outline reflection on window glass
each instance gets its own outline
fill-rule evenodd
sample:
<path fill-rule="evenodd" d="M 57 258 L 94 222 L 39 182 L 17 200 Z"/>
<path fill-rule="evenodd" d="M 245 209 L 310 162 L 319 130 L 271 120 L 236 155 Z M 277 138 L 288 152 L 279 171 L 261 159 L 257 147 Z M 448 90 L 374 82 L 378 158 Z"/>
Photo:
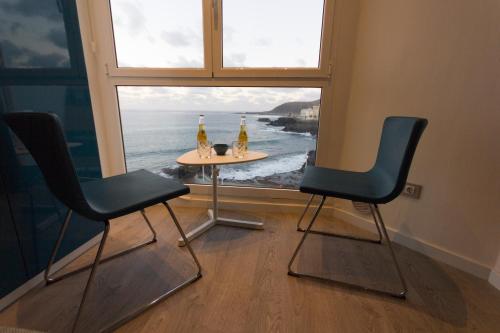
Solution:
<path fill-rule="evenodd" d="M 26 5 L 27 0 L 6 0 L 0 2 L 0 67 L 13 68 L 51 68 L 70 67 L 69 55 L 67 47 L 67 40 L 62 11 L 57 0 L 41 1 L 36 5 Z"/>
<path fill-rule="evenodd" d="M 323 0 L 310 0 L 306 1 L 292 0 L 225 0 L 223 4 L 223 67 L 318 67 L 319 61 L 323 8 Z"/>
<path fill-rule="evenodd" d="M 100 178 L 100 167 L 99 156 L 97 150 L 97 142 L 92 114 L 90 96 L 89 90 L 87 85 L 77 85 L 65 86 L 59 85 L 41 86 L 33 85 L 31 86 L 2 86 L 0 90 L 0 102 L 6 112 L 21 112 L 25 111 L 44 112 L 49 112 L 57 114 L 62 122 L 66 133 L 66 137 L 69 143 L 69 148 L 79 176 L 85 179 Z M 22 156 L 23 160 L 29 158 L 29 156 Z"/>
<path fill-rule="evenodd" d="M 305 165 L 314 164 L 315 158 L 321 88 L 270 88 L 236 87 L 128 87 L 118 87 L 126 161 L 128 171 L 144 168 L 169 178 L 178 178 L 187 183 L 210 183 L 210 171 L 197 167 L 184 167 L 176 164 L 177 157 L 195 148 L 199 114 L 204 114 L 208 139 L 214 143 L 224 143 L 229 144 L 237 138 L 241 114 L 246 113 L 250 150 L 265 151 L 270 157 L 262 161 L 221 167 L 220 176 L 224 185 L 235 185 L 286 188 L 297 188 L 301 179 Z"/>
<path fill-rule="evenodd" d="M 111 0 L 111 5 L 117 62 L 119 67 L 183 68 L 204 68 L 202 12 L 202 0 L 150 0 L 146 1 L 128 0 Z"/>

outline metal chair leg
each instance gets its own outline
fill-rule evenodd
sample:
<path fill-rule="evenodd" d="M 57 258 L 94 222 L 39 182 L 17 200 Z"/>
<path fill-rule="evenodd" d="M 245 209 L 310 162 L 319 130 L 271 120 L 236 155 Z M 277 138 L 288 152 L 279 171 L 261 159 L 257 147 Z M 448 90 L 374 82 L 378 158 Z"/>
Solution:
<path fill-rule="evenodd" d="M 398 297 L 405 298 L 406 295 L 408 290 L 406 282 L 403 275 L 395 254 L 392 245 L 392 243 L 388 235 L 387 231 L 377 204 L 373 205 L 375 211 L 378 218 L 379 223 L 382 230 L 385 238 L 393 261 L 397 270 L 398 275 L 400 279 L 403 289 L 400 293 Z"/>
<path fill-rule="evenodd" d="M 314 234 L 318 234 L 326 236 L 341 238 L 349 239 L 358 241 L 376 243 L 380 244 L 382 241 L 382 236 L 380 228 L 377 222 L 373 211 L 371 211 L 377 229 L 378 235 L 378 239 L 372 239 L 360 237 L 352 235 L 340 234 L 321 231 L 315 230 L 310 230 L 310 233 Z M 300 225 L 315 196 L 316 195 L 312 195 L 309 200 L 301 216 L 298 221 L 297 226 L 297 231 L 301 232 L 305 231 Z"/>
<path fill-rule="evenodd" d="M 377 230 L 382 231 L 387 240 L 390 252 L 398 272 L 398 274 L 403 286 L 403 290 L 399 293 L 395 293 L 377 289 L 362 286 L 332 279 L 294 271 L 292 268 L 293 263 L 309 233 L 313 233 L 312 227 L 325 201 L 326 197 L 324 196 L 315 212 L 313 217 L 307 228 L 304 230 L 304 234 L 293 254 L 288 266 L 288 274 L 292 276 L 301 277 L 305 277 L 323 281 L 336 283 L 343 286 L 355 289 L 360 289 L 380 294 L 394 296 L 392 297 L 405 298 L 407 291 L 407 287 L 394 253 L 392 246 L 379 211 L 377 206 L 375 204 L 373 208 L 370 204 L 370 208 L 374 217 Z M 372 212 L 374 208 L 375 212 Z"/>
<path fill-rule="evenodd" d="M 47 267 L 44 273 L 44 277 L 46 284 L 49 284 L 55 281 L 49 277 L 50 271 L 54 262 L 58 250 L 62 242 L 65 233 L 72 215 L 72 210 L 68 209 L 64 222 L 62 226 L 56 242 L 51 253 Z"/>
<path fill-rule="evenodd" d="M 105 329 L 105 331 L 111 331 L 117 328 L 127 322 L 133 319 L 151 307 L 165 299 L 174 293 L 178 291 L 202 277 L 202 269 L 200 264 L 191 246 L 172 209 L 167 202 L 163 202 L 163 204 L 167 209 L 173 220 L 181 236 L 185 243 L 187 248 L 191 255 L 197 267 L 197 272 L 189 278 L 175 287 L 165 292 L 161 295 L 155 299 L 147 303 L 136 309 L 127 315 L 116 321 Z"/>
<path fill-rule="evenodd" d="M 167 202 L 163 202 L 164 206 L 166 207 L 174 222 L 178 230 L 178 231 L 182 238 L 191 255 L 197 266 L 198 270 L 198 274 L 201 278 L 201 273 L 202 269 L 200 264 L 190 244 L 190 243 L 185 234 L 177 219 L 175 214 L 170 206 Z"/>
<path fill-rule="evenodd" d="M 202 269 L 200 264 L 186 237 L 184 232 L 179 223 L 172 209 L 167 202 L 163 203 L 169 212 L 197 267 L 197 272 L 192 276 L 180 284 L 164 293 L 155 299 L 141 306 L 125 316 L 119 319 L 107 327 L 102 329 L 102 331 L 111 331 L 127 322 L 179 290 L 199 279 L 202 275 L 201 273 Z M 122 252 L 114 256 L 101 260 L 103 249 L 109 233 L 110 226 L 109 221 L 105 221 L 105 228 L 95 259 L 91 265 L 64 275 L 56 279 L 54 282 L 80 271 L 92 265 L 92 267 L 78 310 L 71 332 L 75 332 L 78 325 L 79 320 L 84 309 L 88 294 L 94 279 L 98 265 L 114 257 L 130 252 L 138 247 L 133 248 Z M 69 210 L 59 236 L 50 259 L 48 268 L 46 272 L 47 277 L 65 232 L 71 216 L 71 210 Z M 152 226 L 144 211 L 140 211 L 154 236 L 153 240 L 148 243 L 156 242 L 156 232 Z"/>
<path fill-rule="evenodd" d="M 78 310 L 77 314 L 72 327 L 72 332 L 75 332 L 82 312 L 84 308 L 87 297 L 89 291 L 95 275 L 98 265 L 99 265 L 102 254 L 107 237 L 109 233 L 110 226 L 109 221 L 105 221 L 105 229 L 93 264 L 92 263 L 92 268 L 86 285 L 84 291 Z"/>
<path fill-rule="evenodd" d="M 294 252 L 292 257 L 288 265 L 288 274 L 292 275 L 296 275 L 298 276 L 299 274 L 295 272 L 291 269 L 291 267 L 300 249 L 306 238 L 310 232 L 311 228 L 317 217 L 326 199 L 326 196 L 323 196 L 321 201 L 320 204 L 316 210 L 312 219 L 304 233 L 304 234 L 295 251 Z"/>
<path fill-rule="evenodd" d="M 44 273 L 44 276 L 46 284 L 47 285 L 60 281 L 70 276 L 74 275 L 90 268 L 94 264 L 89 264 L 54 278 L 50 276 L 50 272 L 52 267 L 58 251 L 72 215 L 72 210 L 68 210 L 65 220 L 55 245 L 53 249 L 48 263 L 47 268 Z M 141 209 L 141 213 L 148 226 L 151 231 L 153 238 L 146 242 L 137 245 L 128 249 L 119 252 L 103 259 L 99 262 L 103 263 L 124 255 L 156 242 L 157 240 L 157 234 L 152 225 L 145 214 L 146 213 Z"/>
<path fill-rule="evenodd" d="M 310 206 L 315 196 L 314 194 L 312 195 L 311 195 L 304 210 L 297 223 L 297 231 L 304 231 L 301 227 L 300 225 Z"/>
<path fill-rule="evenodd" d="M 152 225 L 147 217 L 145 213 L 145 211 L 144 209 L 140 211 L 140 212 L 147 224 L 150 230 L 153 235 L 153 239 L 152 240 L 156 241 L 157 239 L 157 234 L 155 230 L 152 226 Z"/>

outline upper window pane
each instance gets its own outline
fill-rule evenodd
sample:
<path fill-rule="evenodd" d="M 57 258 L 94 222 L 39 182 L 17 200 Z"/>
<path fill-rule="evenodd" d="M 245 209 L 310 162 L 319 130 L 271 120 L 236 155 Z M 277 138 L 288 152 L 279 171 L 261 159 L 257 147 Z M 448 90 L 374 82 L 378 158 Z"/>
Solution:
<path fill-rule="evenodd" d="M 323 6 L 323 0 L 309 0 L 305 1 L 293 0 L 228 0 L 223 2 L 223 67 L 302 67 L 319 68 L 320 43 L 322 32 Z"/>
<path fill-rule="evenodd" d="M 67 43 L 67 39 L 62 8 L 58 1 L 46 1 L 38 3 L 19 0 L 5 0 L 0 2 L 0 67 L 11 68 L 24 68 L 28 69 L 39 68 L 70 68 L 70 60 Z"/>
<path fill-rule="evenodd" d="M 118 67 L 180 68 L 204 68 L 204 62 L 202 0 L 110 0 L 111 4 L 115 44 L 116 54 Z"/>

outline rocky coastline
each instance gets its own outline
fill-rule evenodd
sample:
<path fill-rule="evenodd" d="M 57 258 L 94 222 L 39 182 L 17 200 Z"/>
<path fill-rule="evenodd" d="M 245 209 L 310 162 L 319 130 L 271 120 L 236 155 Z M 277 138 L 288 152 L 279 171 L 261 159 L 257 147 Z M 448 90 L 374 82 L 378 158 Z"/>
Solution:
<path fill-rule="evenodd" d="M 274 120 L 267 118 L 258 118 L 258 122 L 266 122 L 268 126 L 283 127 L 282 131 L 286 132 L 305 133 L 309 133 L 314 136 L 317 136 L 318 132 L 318 120 L 306 120 L 290 117 L 281 117 Z"/>

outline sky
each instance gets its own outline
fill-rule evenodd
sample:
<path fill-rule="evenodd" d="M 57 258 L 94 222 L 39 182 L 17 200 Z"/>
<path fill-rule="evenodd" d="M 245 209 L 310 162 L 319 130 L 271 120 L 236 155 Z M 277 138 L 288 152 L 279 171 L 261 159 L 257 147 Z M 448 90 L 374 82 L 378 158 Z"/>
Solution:
<path fill-rule="evenodd" d="M 117 88 L 121 110 L 137 111 L 146 110 L 171 111 L 214 111 L 243 112 L 268 111 L 281 104 L 294 101 L 311 101 L 320 99 L 321 88 L 273 88 L 235 87 L 137 87 L 123 86 Z"/>
<path fill-rule="evenodd" d="M 223 16 L 219 14 L 223 32 L 223 62 L 226 67 L 318 67 L 323 5 L 323 0 L 223 0 Z M 202 0 L 110 0 L 115 38 L 118 66 L 123 67 L 183 67 L 200 68 L 204 66 L 203 51 Z M 0 0 L 0 47 L 6 67 L 25 68 L 49 68 L 66 67 L 70 65 L 62 13 L 57 0 Z M 292 101 L 311 101 L 320 98 L 321 91 L 317 88 L 237 88 L 167 87 L 117 87 L 121 108 L 129 110 L 142 110 L 267 111 L 282 103 Z"/>

